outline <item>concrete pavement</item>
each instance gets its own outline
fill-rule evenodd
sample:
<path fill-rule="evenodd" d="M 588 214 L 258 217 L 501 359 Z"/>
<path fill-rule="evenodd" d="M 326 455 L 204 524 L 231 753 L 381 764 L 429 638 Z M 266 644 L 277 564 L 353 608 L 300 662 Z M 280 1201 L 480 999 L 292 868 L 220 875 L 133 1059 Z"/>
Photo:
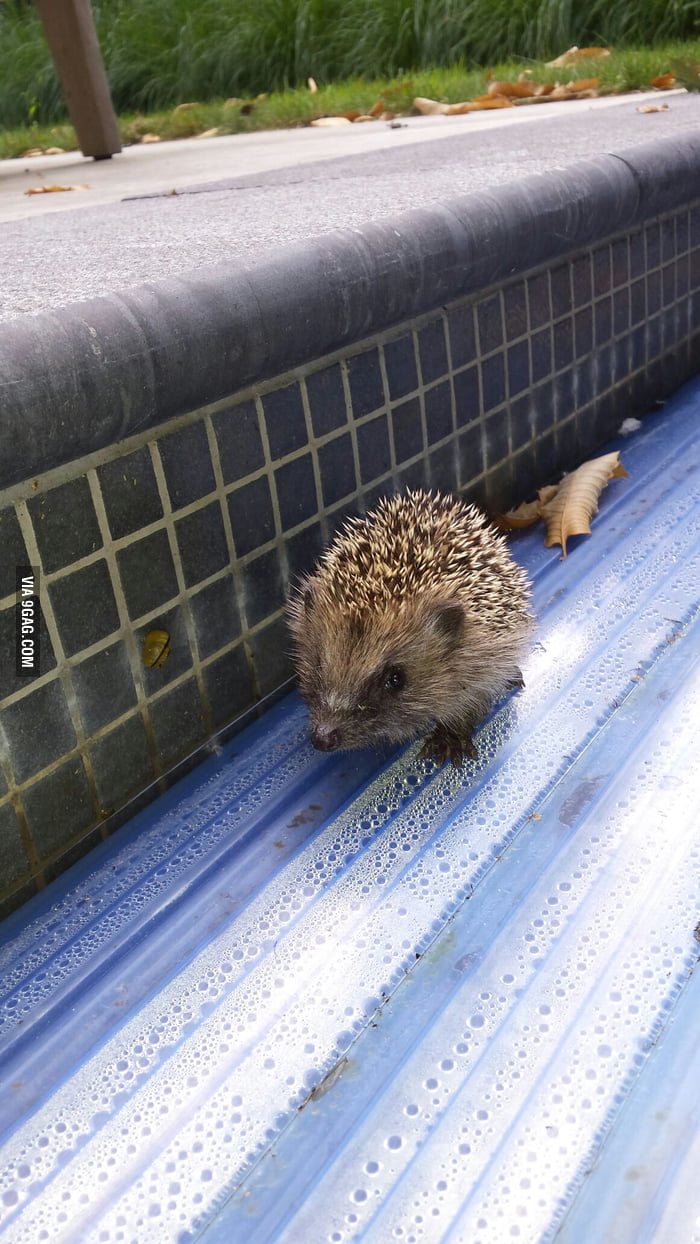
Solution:
<path fill-rule="evenodd" d="M 2 292 L 0 319 L 8 319 L 232 259 L 250 265 L 269 257 L 270 250 L 339 228 L 347 228 L 477 190 L 491 189 L 531 174 L 569 166 L 577 160 L 697 128 L 700 123 L 700 98 L 681 92 L 655 92 L 448 117 L 407 118 L 396 129 L 382 123 L 324 129 L 304 129 L 135 146 L 109 161 L 96 163 L 76 153 L 0 162 L 0 265 Z M 55 184 L 88 185 L 89 189 L 27 196 L 25 190 Z M 643 115 L 636 110 L 648 100 L 668 105 L 664 111 Z"/>

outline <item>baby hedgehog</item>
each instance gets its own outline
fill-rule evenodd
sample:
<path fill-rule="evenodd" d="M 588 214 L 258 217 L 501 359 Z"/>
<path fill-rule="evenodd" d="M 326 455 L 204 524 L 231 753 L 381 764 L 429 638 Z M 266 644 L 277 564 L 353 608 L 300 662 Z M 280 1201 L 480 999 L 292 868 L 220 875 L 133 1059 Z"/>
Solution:
<path fill-rule="evenodd" d="M 529 612 L 530 589 L 527 576 L 511 557 L 504 540 L 473 505 L 419 490 L 382 500 L 366 518 L 351 518 L 322 556 L 313 574 L 305 578 L 288 608 L 301 692 L 310 710 L 311 743 L 321 751 L 370 746 L 382 740 L 401 741 L 430 730 L 421 754 L 459 766 L 465 756 L 477 756 L 471 734 L 492 703 L 507 691 L 523 685 L 519 666 L 533 622 Z"/>

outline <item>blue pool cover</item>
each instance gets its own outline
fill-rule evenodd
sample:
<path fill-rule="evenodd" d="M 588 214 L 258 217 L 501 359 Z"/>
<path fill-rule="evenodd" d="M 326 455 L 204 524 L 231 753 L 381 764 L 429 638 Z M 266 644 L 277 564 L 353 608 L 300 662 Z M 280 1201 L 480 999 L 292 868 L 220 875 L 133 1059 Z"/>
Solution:
<path fill-rule="evenodd" d="M 700 870 L 700 505 L 700 384 L 694 382 L 620 445 L 630 477 L 608 485 L 591 536 L 572 540 L 566 561 L 534 531 L 515 542 L 515 553 L 533 575 L 539 625 L 522 692 L 500 707 L 478 735 L 480 758 L 459 773 L 418 760 L 419 744 L 388 754 L 318 755 L 308 744 L 304 706 L 292 695 L 2 925 L 0 953 L 0 1237 L 3 1241 L 150 1244 L 434 1243 L 697 1244 L 700 1240 L 700 986 L 697 973 Z"/>

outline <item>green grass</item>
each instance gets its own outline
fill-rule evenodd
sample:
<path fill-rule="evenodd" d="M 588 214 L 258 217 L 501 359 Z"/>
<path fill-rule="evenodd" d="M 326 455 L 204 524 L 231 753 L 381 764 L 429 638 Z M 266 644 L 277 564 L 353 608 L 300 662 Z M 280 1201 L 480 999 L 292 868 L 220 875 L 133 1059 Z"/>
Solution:
<path fill-rule="evenodd" d="M 700 0 L 591 0 L 583 6 L 578 0 L 93 0 L 92 7 L 117 112 L 163 110 L 183 100 L 207 101 L 281 91 L 303 84 L 310 74 L 319 82 L 341 82 L 349 79 L 386 80 L 435 65 L 444 68 L 549 59 L 572 45 L 604 44 L 621 47 L 686 41 L 700 35 Z M 66 113 L 36 12 L 29 0 L 4 0 L 0 4 L 0 128 L 60 122 Z"/>
<path fill-rule="evenodd" d="M 308 125 L 315 118 L 352 111 L 367 112 L 379 98 L 385 99 L 386 107 L 399 115 L 410 113 L 415 95 L 456 103 L 484 92 L 488 84 L 487 69 L 456 67 L 436 68 L 371 80 L 357 78 L 323 86 L 320 82 L 318 92 L 312 95 L 306 87 L 271 93 L 265 99 L 244 101 L 245 107 L 222 100 L 197 101 L 181 96 L 178 102 L 195 103 L 186 109 L 168 108 L 150 112 L 121 114 L 119 122 L 123 144 L 138 142 L 144 134 L 154 133 L 164 140 L 189 137 L 215 127 L 222 133 L 237 133 Z M 700 40 L 694 42 L 620 51 L 591 66 L 554 70 L 537 61 L 496 61 L 489 69 L 494 78 L 513 80 L 526 68 L 534 82 L 569 81 L 578 77 L 599 76 L 601 93 L 647 89 L 652 78 L 668 70 L 673 59 L 700 63 Z M 0 130 L 0 159 L 16 157 L 31 148 L 63 147 L 66 151 L 76 146 L 75 132 L 68 123 L 41 124 L 35 119 L 31 124 Z M 556 110 L 557 103 L 534 105 Z"/>

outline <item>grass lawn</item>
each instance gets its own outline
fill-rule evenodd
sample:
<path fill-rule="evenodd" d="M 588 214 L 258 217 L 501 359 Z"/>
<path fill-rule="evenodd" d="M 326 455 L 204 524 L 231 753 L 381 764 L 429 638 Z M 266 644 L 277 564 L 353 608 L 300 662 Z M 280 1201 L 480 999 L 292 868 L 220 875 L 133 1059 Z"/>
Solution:
<path fill-rule="evenodd" d="M 677 62 L 696 65 L 700 60 L 700 40 L 692 42 L 671 43 L 651 48 L 635 48 L 614 52 L 607 58 L 569 68 L 548 69 L 542 61 L 513 60 L 486 68 L 467 69 L 457 66 L 397 74 L 394 78 L 370 80 L 357 78 L 325 86 L 320 80 L 315 94 L 306 87 L 270 93 L 261 98 L 200 101 L 189 98 L 168 109 L 119 115 L 119 124 L 123 145 L 140 142 L 145 135 L 155 135 L 162 140 L 186 138 L 214 129 L 224 134 L 303 126 L 320 117 L 353 112 L 366 113 L 382 98 L 388 111 L 400 116 L 413 112 L 413 98 L 420 96 L 455 104 L 485 93 L 490 79 L 514 81 L 526 70 L 530 82 L 568 82 L 585 77 L 599 77 L 601 95 L 650 88 L 651 79 L 671 71 Z M 33 124 L 0 130 L 0 159 L 17 157 L 32 149 L 76 148 L 75 132 L 69 123 Z M 556 111 L 556 102 L 539 105 Z"/>

